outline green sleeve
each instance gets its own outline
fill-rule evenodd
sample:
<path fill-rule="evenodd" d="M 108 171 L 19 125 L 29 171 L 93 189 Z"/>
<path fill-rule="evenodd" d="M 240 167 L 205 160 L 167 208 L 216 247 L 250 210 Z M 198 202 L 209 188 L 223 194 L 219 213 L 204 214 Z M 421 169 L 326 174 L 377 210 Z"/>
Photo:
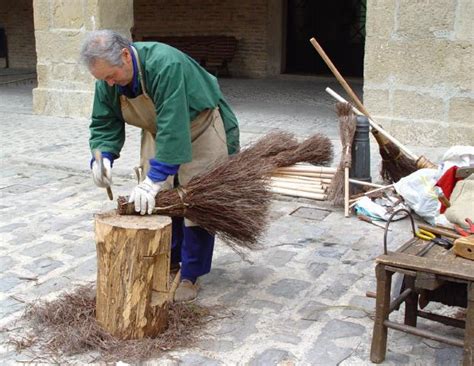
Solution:
<path fill-rule="evenodd" d="M 240 149 L 240 135 L 238 122 L 237 118 L 224 98 L 223 96 L 219 101 L 219 107 L 225 130 L 226 134 L 228 154 L 230 155 L 238 153 Z"/>
<path fill-rule="evenodd" d="M 189 105 L 186 90 L 186 86 L 182 64 L 178 62 L 171 62 L 164 67 L 158 72 L 154 74 L 151 73 L 147 76 L 152 78 L 151 83 L 151 91 L 156 108 L 157 118 L 156 122 L 157 126 L 156 143 L 156 160 L 170 164 L 179 164 L 190 162 L 192 158 Z"/>
<path fill-rule="evenodd" d="M 90 136 L 89 143 L 91 151 L 98 149 L 103 152 L 109 152 L 119 157 L 120 153 L 125 141 L 125 124 L 121 115 L 120 108 L 120 102 L 117 95 L 100 81 L 99 80 L 96 84 L 91 123 L 89 127 L 90 131 Z"/>

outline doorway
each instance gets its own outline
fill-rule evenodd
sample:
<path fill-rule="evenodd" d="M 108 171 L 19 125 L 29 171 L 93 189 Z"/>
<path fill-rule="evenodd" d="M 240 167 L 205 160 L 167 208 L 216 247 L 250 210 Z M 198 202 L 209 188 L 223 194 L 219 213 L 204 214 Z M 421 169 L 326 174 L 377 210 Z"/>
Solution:
<path fill-rule="evenodd" d="M 315 37 L 343 76 L 363 77 L 363 66 L 365 35 L 366 0 L 339 0 L 323 1 L 301 0 L 288 0 L 287 18 L 286 73 L 325 75 L 332 74 L 309 41 L 310 37 Z"/>

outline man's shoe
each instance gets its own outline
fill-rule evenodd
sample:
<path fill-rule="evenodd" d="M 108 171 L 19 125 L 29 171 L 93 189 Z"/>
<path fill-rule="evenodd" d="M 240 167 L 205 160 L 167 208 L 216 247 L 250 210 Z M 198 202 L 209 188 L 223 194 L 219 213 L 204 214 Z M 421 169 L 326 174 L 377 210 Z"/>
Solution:
<path fill-rule="evenodd" d="M 197 284 L 193 284 L 190 280 L 185 279 L 180 282 L 180 283 L 178 287 L 175 292 L 174 299 L 175 302 L 190 302 L 194 301 L 197 297 L 198 291 L 198 286 Z"/>

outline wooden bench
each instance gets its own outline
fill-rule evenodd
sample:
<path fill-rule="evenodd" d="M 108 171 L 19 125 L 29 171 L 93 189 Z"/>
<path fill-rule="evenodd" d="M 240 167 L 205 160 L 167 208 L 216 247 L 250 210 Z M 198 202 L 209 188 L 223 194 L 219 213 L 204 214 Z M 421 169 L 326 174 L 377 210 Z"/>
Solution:
<path fill-rule="evenodd" d="M 228 67 L 236 52 L 238 40 L 232 36 L 215 35 L 217 36 L 146 36 L 142 37 L 142 41 L 155 41 L 165 43 L 178 49 L 184 52 L 194 59 L 207 70 L 217 76 L 220 74 L 230 75 Z"/>

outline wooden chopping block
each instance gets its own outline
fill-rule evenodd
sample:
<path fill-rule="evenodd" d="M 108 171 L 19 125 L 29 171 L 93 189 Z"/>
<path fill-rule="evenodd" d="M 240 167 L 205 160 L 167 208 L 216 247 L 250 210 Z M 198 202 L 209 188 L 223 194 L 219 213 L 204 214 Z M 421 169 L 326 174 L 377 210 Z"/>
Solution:
<path fill-rule="evenodd" d="M 474 235 L 469 235 L 471 236 L 463 237 L 459 238 L 454 241 L 453 250 L 456 255 L 472 260 L 474 260 Z"/>
<path fill-rule="evenodd" d="M 119 215 L 114 211 L 95 215 L 95 229 L 97 256 L 97 283 L 96 316 L 98 323 L 111 334 L 120 339 L 139 339 L 147 337 L 155 337 L 166 329 L 168 322 L 168 309 L 173 297 L 174 285 L 170 285 L 170 262 L 171 220 L 167 217 L 151 215 L 143 216 Z"/>

